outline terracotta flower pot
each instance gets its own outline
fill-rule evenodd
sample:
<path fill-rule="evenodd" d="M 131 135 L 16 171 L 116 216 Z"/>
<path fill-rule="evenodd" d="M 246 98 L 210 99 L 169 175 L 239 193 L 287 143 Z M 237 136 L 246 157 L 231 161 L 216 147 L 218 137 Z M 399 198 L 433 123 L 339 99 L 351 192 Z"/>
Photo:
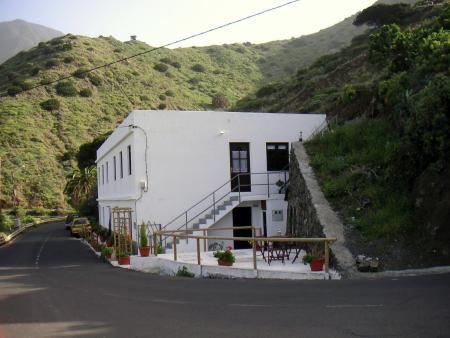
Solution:
<path fill-rule="evenodd" d="M 325 262 L 325 259 L 323 258 L 318 258 L 320 259 L 315 259 L 311 260 L 310 265 L 311 272 L 312 271 L 321 271 L 323 270 L 323 266 Z"/>
<path fill-rule="evenodd" d="M 122 257 L 118 257 L 118 264 L 121 265 L 129 265 L 130 263 L 130 256 L 120 256 Z"/>
<path fill-rule="evenodd" d="M 139 247 L 139 250 L 140 256 L 144 257 L 148 257 L 150 252 L 150 246 L 147 246 L 143 247 Z"/>
<path fill-rule="evenodd" d="M 232 266 L 233 264 L 233 262 L 232 261 L 228 261 L 220 259 L 218 259 L 218 265 L 225 266 Z"/>

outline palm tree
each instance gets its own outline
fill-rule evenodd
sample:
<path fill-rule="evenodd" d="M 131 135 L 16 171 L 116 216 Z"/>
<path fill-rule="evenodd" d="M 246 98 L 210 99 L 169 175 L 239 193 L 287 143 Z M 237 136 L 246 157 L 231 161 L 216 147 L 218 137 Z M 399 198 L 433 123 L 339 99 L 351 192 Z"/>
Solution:
<path fill-rule="evenodd" d="M 96 166 L 91 166 L 81 169 L 75 169 L 72 174 L 67 177 L 67 183 L 64 192 L 70 197 L 71 201 L 74 205 L 78 205 L 85 201 L 89 199 L 95 191 L 97 181 Z"/>

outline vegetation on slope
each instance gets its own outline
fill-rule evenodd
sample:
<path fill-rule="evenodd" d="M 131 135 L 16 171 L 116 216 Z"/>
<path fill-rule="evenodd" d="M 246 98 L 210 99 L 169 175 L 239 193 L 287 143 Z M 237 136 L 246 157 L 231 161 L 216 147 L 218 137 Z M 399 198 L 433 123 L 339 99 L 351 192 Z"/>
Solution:
<path fill-rule="evenodd" d="M 369 253 L 382 256 L 388 267 L 394 268 L 414 264 L 431 264 L 448 263 L 450 231 L 447 221 L 450 217 L 449 173 L 450 153 L 450 4 L 443 4 L 432 7 L 420 6 L 400 9 L 407 15 L 384 16 L 384 18 L 397 18 L 395 23 L 383 25 L 371 16 L 379 10 L 399 10 L 399 6 L 370 9 L 362 13 L 358 21 L 380 25 L 367 34 L 355 38 L 351 46 L 334 55 L 323 57 L 310 67 L 300 71 L 288 81 L 260 88 L 251 96 L 237 103 L 241 109 L 280 111 L 308 111 L 327 112 L 331 125 L 330 131 L 316 137 L 306 144 L 311 161 L 325 194 L 343 218 L 349 241 L 356 253 Z M 401 246 L 404 250 L 396 251 Z"/>

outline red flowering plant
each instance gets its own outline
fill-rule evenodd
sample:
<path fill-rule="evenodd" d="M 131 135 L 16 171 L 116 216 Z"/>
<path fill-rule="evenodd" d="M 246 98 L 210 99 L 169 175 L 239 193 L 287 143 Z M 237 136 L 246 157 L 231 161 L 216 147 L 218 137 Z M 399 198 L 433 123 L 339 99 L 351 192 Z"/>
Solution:
<path fill-rule="evenodd" d="M 231 253 L 232 247 L 228 245 L 225 251 L 221 251 L 219 250 L 215 252 L 214 253 L 214 257 L 218 259 L 218 260 L 222 260 L 228 262 L 234 263 L 235 261 L 235 257 L 232 252 Z"/>

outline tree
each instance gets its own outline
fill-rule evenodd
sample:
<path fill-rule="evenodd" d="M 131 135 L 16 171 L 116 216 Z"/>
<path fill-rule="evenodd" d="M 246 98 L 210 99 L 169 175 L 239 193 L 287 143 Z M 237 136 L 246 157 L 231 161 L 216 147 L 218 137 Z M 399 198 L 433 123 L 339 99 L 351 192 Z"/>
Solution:
<path fill-rule="evenodd" d="M 77 163 L 80 170 L 95 165 L 96 155 L 97 151 L 106 139 L 110 134 L 110 132 L 99 136 L 92 141 L 81 145 L 77 154 L 76 155 Z"/>
<path fill-rule="evenodd" d="M 71 203 L 75 206 L 80 206 L 85 202 L 89 200 L 96 188 L 97 182 L 96 166 L 90 166 L 80 170 L 76 169 L 67 179 L 67 183 L 64 192 L 70 197 Z"/>
<path fill-rule="evenodd" d="M 410 15 L 413 10 L 410 5 L 401 3 L 399 4 L 390 5 L 384 4 L 379 4 L 369 7 L 365 9 L 359 14 L 358 14 L 353 23 L 354 25 L 359 26 L 366 24 L 370 26 L 376 26 L 378 27 L 383 25 L 395 23 L 399 24 L 403 23 L 405 19 Z"/>

